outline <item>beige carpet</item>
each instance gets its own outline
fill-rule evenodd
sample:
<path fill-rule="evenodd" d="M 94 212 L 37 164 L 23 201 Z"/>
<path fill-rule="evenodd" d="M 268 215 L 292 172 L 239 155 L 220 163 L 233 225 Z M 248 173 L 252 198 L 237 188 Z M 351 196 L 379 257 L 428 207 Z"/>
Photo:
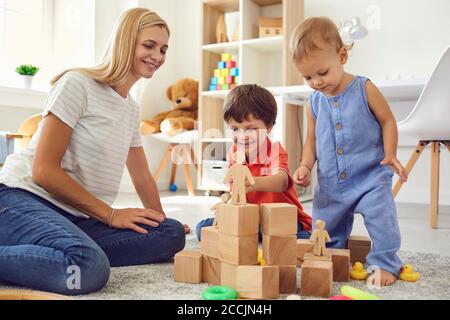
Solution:
<path fill-rule="evenodd" d="M 168 263 L 151 265 L 116 268 L 112 268 L 109 283 L 100 291 L 92 294 L 76 297 L 80 299 L 126 299 L 141 300 L 168 299 L 172 300 L 183 299 L 201 299 L 201 292 L 208 286 L 204 284 L 197 285 L 177 283 L 173 282 L 173 263 Z M 392 286 L 370 291 L 384 299 L 398 299 L 402 300 L 421 299 L 450 299 L 450 257 L 445 257 L 433 254 L 422 254 L 411 252 L 400 252 L 401 257 L 405 263 L 412 263 L 421 274 L 421 280 L 416 283 L 410 283 L 398 281 Z M 188 235 L 186 248 L 198 248 L 199 244 L 193 235 Z M 364 283 L 352 281 L 349 285 L 368 291 Z M 339 294 L 342 283 L 334 283 L 333 295 Z M 10 287 L 0 286 L 0 289 L 12 289 Z M 286 297 L 281 295 L 281 299 Z"/>

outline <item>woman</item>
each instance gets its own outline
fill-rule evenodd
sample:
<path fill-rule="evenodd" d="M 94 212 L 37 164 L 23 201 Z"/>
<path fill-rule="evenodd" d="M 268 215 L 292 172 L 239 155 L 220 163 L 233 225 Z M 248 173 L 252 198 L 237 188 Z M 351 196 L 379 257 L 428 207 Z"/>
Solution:
<path fill-rule="evenodd" d="M 168 261 L 185 246 L 185 229 L 179 222 L 165 217 L 154 179 L 149 171 L 139 132 L 139 113 L 137 104 L 129 95 L 130 88 L 141 78 L 151 78 L 164 62 L 168 47 L 169 27 L 157 14 L 146 9 L 136 8 L 125 12 L 118 21 L 106 53 L 100 64 L 93 68 L 78 68 L 65 71 L 52 80 L 53 87 L 47 99 L 41 123 L 28 148 L 22 152 L 9 156 L 0 174 L 0 281 L 41 290 L 65 294 L 83 294 L 99 290 L 107 283 L 111 266 L 126 266 Z M 111 205 L 117 194 L 125 163 L 137 192 L 145 208 L 112 209 Z"/>

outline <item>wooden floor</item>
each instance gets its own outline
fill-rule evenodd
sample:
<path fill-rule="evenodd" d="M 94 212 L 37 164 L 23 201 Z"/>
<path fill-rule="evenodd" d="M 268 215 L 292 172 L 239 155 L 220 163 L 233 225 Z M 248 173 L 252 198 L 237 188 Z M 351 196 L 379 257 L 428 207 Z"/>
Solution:
<path fill-rule="evenodd" d="M 402 237 L 402 250 L 438 254 L 450 256 L 450 206 L 441 206 L 439 216 L 439 225 L 438 229 L 432 229 L 429 227 L 428 210 L 428 206 L 416 204 L 398 203 L 397 206 L 399 223 Z M 216 197 L 197 196 L 189 197 L 185 191 L 179 191 L 176 193 L 162 192 L 161 197 L 164 209 L 167 215 L 189 225 L 194 230 L 195 224 L 202 219 L 211 216 L 212 212 L 208 209 L 221 200 Z M 139 199 L 136 195 L 130 194 L 120 194 L 114 205 L 118 207 L 141 207 Z M 361 215 L 356 215 L 355 220 L 353 234 L 367 234 Z M 306 211 L 311 214 L 311 202 L 306 202 L 304 205 Z"/>

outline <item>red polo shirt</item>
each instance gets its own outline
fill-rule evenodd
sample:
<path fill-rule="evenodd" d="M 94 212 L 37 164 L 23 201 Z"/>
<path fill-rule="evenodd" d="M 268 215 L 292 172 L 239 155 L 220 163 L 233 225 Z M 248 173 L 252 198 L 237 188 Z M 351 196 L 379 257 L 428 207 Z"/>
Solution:
<path fill-rule="evenodd" d="M 297 195 L 288 167 L 288 155 L 279 142 L 272 143 L 267 137 L 266 150 L 259 150 L 257 158 L 250 162 L 247 158 L 245 164 L 249 168 L 252 175 L 256 177 L 259 176 L 270 176 L 278 170 L 282 170 L 286 172 L 289 178 L 288 187 L 285 192 L 280 193 L 274 192 L 253 192 L 247 193 L 247 201 L 253 204 L 276 203 L 288 203 L 297 206 L 298 217 L 298 221 L 302 224 L 305 231 L 311 231 L 312 218 L 305 213 Z M 237 150 L 236 144 L 233 144 L 227 155 L 228 167 L 234 164 L 234 155 Z"/>

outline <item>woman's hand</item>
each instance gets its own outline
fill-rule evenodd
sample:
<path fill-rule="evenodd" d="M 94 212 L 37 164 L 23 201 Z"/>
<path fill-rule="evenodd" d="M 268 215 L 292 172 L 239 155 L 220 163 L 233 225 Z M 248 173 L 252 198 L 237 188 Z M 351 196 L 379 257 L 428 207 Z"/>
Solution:
<path fill-rule="evenodd" d="M 380 165 L 388 165 L 394 172 L 398 174 L 401 181 L 402 182 L 407 182 L 408 174 L 407 170 L 405 169 L 398 159 L 394 156 L 387 156 L 381 161 Z"/>
<path fill-rule="evenodd" d="M 111 223 L 112 227 L 120 229 L 129 229 L 142 234 L 148 234 L 148 231 L 138 225 L 139 224 L 147 225 L 153 227 L 157 227 L 166 219 L 164 214 L 151 209 L 131 208 L 127 208 L 125 209 L 116 209 L 113 217 Z"/>
<path fill-rule="evenodd" d="M 300 165 L 300 166 L 295 172 L 293 176 L 293 179 L 294 183 L 303 187 L 307 187 L 310 185 L 311 181 L 311 172 L 309 168 L 305 165 Z"/>

